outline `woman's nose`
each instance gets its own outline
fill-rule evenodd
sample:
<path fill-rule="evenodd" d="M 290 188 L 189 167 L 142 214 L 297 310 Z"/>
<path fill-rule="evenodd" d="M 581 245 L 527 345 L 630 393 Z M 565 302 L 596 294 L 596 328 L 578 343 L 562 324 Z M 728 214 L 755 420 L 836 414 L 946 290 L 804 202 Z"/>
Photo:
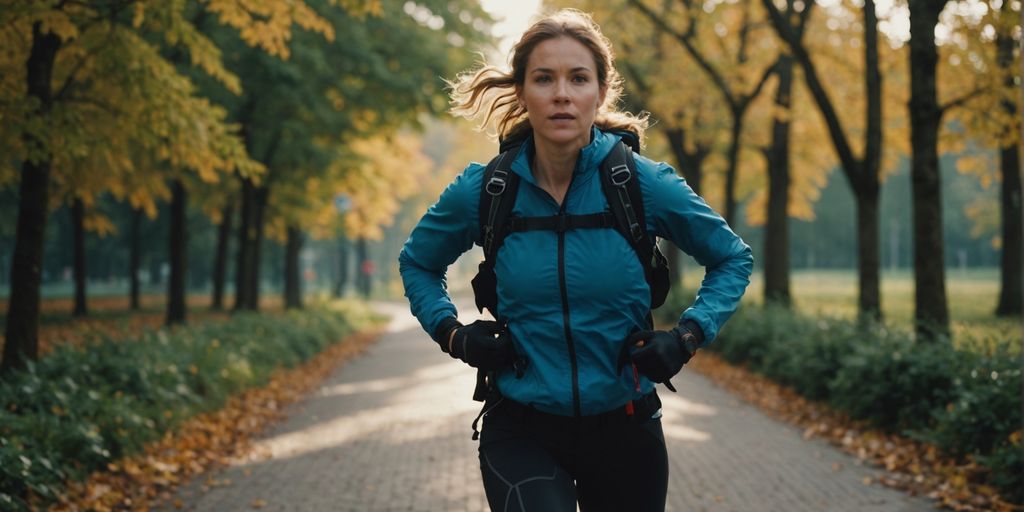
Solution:
<path fill-rule="evenodd" d="M 568 83 L 564 80 L 559 80 L 556 86 L 554 99 L 557 101 L 566 101 L 569 99 L 568 90 Z"/>

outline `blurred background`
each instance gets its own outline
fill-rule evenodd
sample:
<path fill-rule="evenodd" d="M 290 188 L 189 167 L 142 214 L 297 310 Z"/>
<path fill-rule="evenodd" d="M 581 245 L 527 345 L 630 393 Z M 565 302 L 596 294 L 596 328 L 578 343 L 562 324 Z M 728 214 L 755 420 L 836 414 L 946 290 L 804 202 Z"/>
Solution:
<path fill-rule="evenodd" d="M 937 58 L 931 83 L 936 92 L 930 149 L 914 147 L 913 89 L 908 4 L 881 1 L 873 8 L 877 30 L 867 30 L 863 2 L 779 3 L 772 18 L 761 2 L 498 2 L 396 3 L 348 0 L 290 8 L 250 8 L 231 2 L 205 2 L 174 9 L 129 2 L 121 7 L 5 2 L 2 160 L 0 172 L 0 297 L 18 296 L 12 285 L 20 208 L 28 207 L 43 245 L 21 264 L 38 265 L 41 296 L 72 298 L 75 315 L 88 315 L 90 299 L 176 294 L 207 297 L 214 307 L 256 309 L 258 298 L 302 294 L 401 296 L 395 257 L 410 229 L 447 183 L 471 161 L 489 161 L 497 144 L 470 124 L 447 116 L 444 82 L 483 59 L 504 66 L 510 46 L 538 12 L 569 6 L 592 12 L 613 43 L 626 87 L 626 108 L 652 113 L 645 155 L 672 164 L 754 248 L 758 274 L 749 298 L 773 297 L 800 307 L 824 307 L 815 295 L 825 282 L 837 298 L 828 305 L 844 312 L 889 310 L 894 321 L 914 319 L 914 278 L 926 292 L 916 319 L 946 331 L 951 320 L 1020 314 L 1020 2 L 946 2 L 932 27 Z M 34 18 L 55 34 L 47 101 L 26 85 Z M 27 192 L 21 180 L 28 167 L 48 167 L 47 181 Z M 449 281 L 458 290 L 476 258 L 466 256 Z M 690 260 L 678 257 L 679 279 L 686 277 Z M 921 155 L 920 179 L 914 179 L 915 148 Z M 792 52 L 782 33 L 801 38 Z"/>
<path fill-rule="evenodd" d="M 486 1 L 460 0 L 209 0 L 172 2 L 3 0 L 0 4 L 0 303 L 4 311 L 4 372 L 22 369 L 88 328 L 122 336 L 133 317 L 154 327 L 223 318 L 223 311 L 282 311 L 333 298 L 402 300 L 397 255 L 415 222 L 469 161 L 486 162 L 497 152 L 497 141 L 470 123 L 447 115 L 446 81 L 484 61 L 505 67 L 511 45 L 538 14 L 567 6 L 590 12 L 613 44 L 625 86 L 624 108 L 651 113 L 644 155 L 669 163 L 753 246 L 756 268 L 735 333 L 726 355 L 754 367 L 772 358 L 747 343 L 744 333 L 765 343 L 814 325 L 849 348 L 899 333 L 903 344 L 947 347 L 950 354 L 971 354 L 971 368 L 934 370 L 953 394 L 960 370 L 998 388 L 998 402 L 973 402 L 962 407 L 994 407 L 1002 422 L 979 435 L 992 441 L 966 447 L 960 437 L 941 438 L 958 452 L 990 455 L 1005 447 L 1004 469 L 1020 467 L 1020 374 L 1022 290 L 1021 131 L 1021 0 L 736 0 Z M 704 270 L 668 244 L 676 291 L 661 317 L 669 322 L 691 301 Z M 464 294 L 481 255 L 475 249 L 449 270 L 452 292 Z M 849 352 L 814 347 L 806 359 L 825 358 L 821 379 L 843 367 Z M 791 386 L 807 368 L 774 365 L 777 379 Z M 825 321 L 877 329 L 871 334 L 827 331 Z M 843 387 L 818 380 L 811 387 L 828 398 Z M 957 400 L 952 393 L 934 399 L 939 412 Z M 908 429 L 905 418 L 893 417 L 889 426 Z"/>

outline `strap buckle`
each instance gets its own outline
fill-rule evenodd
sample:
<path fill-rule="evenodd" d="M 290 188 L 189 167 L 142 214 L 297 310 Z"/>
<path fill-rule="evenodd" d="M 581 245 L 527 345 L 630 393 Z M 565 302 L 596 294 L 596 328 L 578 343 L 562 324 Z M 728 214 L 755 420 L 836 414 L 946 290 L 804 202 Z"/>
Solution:
<path fill-rule="evenodd" d="M 634 240 L 640 240 L 643 234 L 642 228 L 639 223 L 633 222 L 635 223 L 630 224 L 630 233 Z"/>
<path fill-rule="evenodd" d="M 609 177 L 613 185 L 622 187 L 631 179 L 631 172 L 628 166 L 624 164 L 620 164 L 612 167 L 610 170 Z"/>
<path fill-rule="evenodd" d="M 557 217 L 556 225 L 555 230 L 558 233 L 563 233 L 568 231 L 568 216 L 564 213 L 560 213 Z"/>
<path fill-rule="evenodd" d="M 493 196 L 501 195 L 506 190 L 508 172 L 498 169 L 496 169 L 488 182 L 485 186 L 485 189 L 487 193 Z"/>

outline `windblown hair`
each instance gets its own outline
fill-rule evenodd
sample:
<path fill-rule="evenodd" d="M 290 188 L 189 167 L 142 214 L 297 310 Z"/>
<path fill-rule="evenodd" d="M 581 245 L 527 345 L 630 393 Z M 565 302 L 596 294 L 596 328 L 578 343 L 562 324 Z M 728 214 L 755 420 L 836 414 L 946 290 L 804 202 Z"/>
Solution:
<path fill-rule="evenodd" d="M 647 115 L 639 116 L 617 109 L 622 93 L 622 78 L 616 70 L 610 41 L 604 36 L 590 15 L 575 9 L 563 9 L 536 22 L 524 33 L 518 43 L 513 47 L 511 59 L 511 72 L 507 73 L 494 66 L 483 63 L 480 68 L 462 73 L 449 83 L 452 114 L 470 119 L 482 118 L 479 128 L 486 129 L 495 121 L 497 130 L 491 131 L 501 139 L 513 138 L 526 134 L 531 128 L 526 110 L 518 101 L 515 89 L 524 85 L 528 59 L 537 45 L 545 41 L 562 37 L 569 37 L 584 45 L 593 55 L 596 64 L 599 86 L 606 88 L 605 98 L 595 117 L 595 125 L 603 129 L 627 130 L 636 134 L 642 143 L 648 123 Z"/>

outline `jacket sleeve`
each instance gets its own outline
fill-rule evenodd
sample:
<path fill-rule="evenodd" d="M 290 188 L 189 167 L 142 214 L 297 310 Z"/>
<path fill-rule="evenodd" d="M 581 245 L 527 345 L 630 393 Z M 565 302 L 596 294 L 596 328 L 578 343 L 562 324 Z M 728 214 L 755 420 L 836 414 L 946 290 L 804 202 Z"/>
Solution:
<path fill-rule="evenodd" d="M 399 269 L 412 314 L 418 319 L 425 331 L 433 337 L 439 324 L 448 317 L 457 317 L 457 311 L 447 292 L 446 269 L 462 254 L 471 248 L 479 232 L 478 210 L 480 184 L 484 167 L 478 164 L 472 164 L 446 188 L 436 203 L 430 207 L 412 231 L 399 256 Z"/>
<path fill-rule="evenodd" d="M 753 265 L 752 250 L 705 201 L 699 196 L 666 164 L 638 158 L 638 164 L 654 171 L 641 173 L 641 189 L 645 202 L 646 223 L 650 233 L 670 240 L 704 267 L 706 271 L 694 303 L 681 314 L 680 322 L 688 320 L 696 322 L 703 330 L 704 338 L 702 345 L 707 345 L 716 337 L 721 327 L 735 311 L 748 284 Z"/>

